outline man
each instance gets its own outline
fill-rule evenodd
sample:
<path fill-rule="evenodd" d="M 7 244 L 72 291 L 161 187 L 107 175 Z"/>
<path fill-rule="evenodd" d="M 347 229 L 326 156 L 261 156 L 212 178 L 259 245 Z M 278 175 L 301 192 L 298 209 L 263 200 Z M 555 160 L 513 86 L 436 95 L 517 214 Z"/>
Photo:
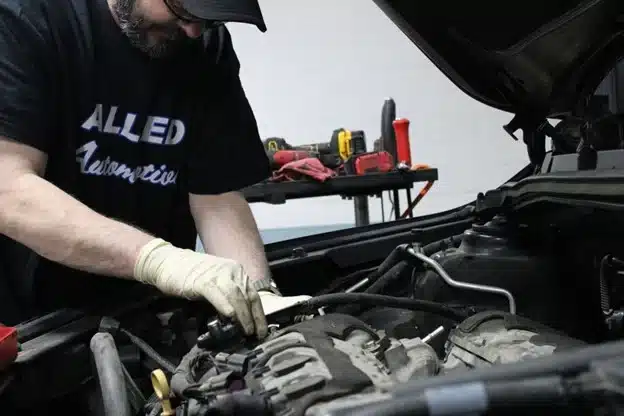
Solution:
<path fill-rule="evenodd" d="M 237 319 L 248 334 L 266 335 L 265 309 L 277 310 L 299 299 L 281 298 L 273 286 L 258 230 L 248 204 L 237 190 L 267 178 L 270 169 L 258 133 L 256 122 L 239 80 L 239 65 L 228 31 L 216 22 L 246 22 L 266 31 L 257 0 L 9 0 L 0 0 L 0 213 L 0 233 L 7 237 L 1 247 L 3 279 L 19 305 L 22 320 L 25 309 L 29 315 L 62 307 L 89 308 L 118 299 L 140 281 L 173 296 L 208 300 L 221 314 Z M 196 229 L 208 254 L 194 252 Z M 10 322 L 9 311 L 0 321 Z M 33 263 L 29 251 L 38 255 Z"/>

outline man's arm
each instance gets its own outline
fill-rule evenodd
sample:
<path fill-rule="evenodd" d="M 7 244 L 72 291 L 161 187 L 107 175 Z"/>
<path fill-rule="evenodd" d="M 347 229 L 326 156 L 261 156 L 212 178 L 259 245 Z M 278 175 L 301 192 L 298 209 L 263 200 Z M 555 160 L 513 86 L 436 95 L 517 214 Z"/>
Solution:
<path fill-rule="evenodd" d="M 258 228 L 248 203 L 240 192 L 235 191 L 219 195 L 200 195 L 190 194 L 189 198 L 191 210 L 201 240 L 206 252 L 217 256 L 234 259 L 241 264 L 251 280 L 269 277 L 270 272 L 264 249 L 264 245 L 260 236 Z"/>
<path fill-rule="evenodd" d="M 153 285 L 165 293 L 188 298 L 205 298 L 223 315 L 235 318 L 243 325 L 244 331 L 248 334 L 255 332 L 261 338 L 266 335 L 267 328 L 259 295 L 246 284 L 247 279 L 240 266 L 229 260 L 181 249 L 124 224 L 107 218 L 97 213 L 45 180 L 39 175 L 45 170 L 46 158 L 44 153 L 31 147 L 5 139 L 0 139 L 0 205 L 0 232 L 30 248 L 42 256 L 70 267 L 110 276 L 130 278 Z M 239 288 L 248 286 L 245 292 Z"/>
<path fill-rule="evenodd" d="M 148 235 L 129 226 L 101 216 L 42 178 L 47 162 L 47 156 L 62 139 L 57 137 L 57 120 L 61 119 L 62 104 L 57 79 L 60 63 L 54 38 L 39 9 L 3 2 L 0 8 L 0 127 L 0 232 L 32 249 L 43 257 L 77 268 L 93 272 L 121 277 L 132 277 L 134 264 L 141 246 L 152 238 Z"/>
<path fill-rule="evenodd" d="M 0 183 L 0 232 L 30 248 L 43 257 L 70 267 L 99 274 L 127 278 L 131 278 L 141 248 L 155 238 L 130 226 L 105 217 L 97 213 L 39 176 L 45 171 L 46 157 L 44 153 L 32 147 L 5 139 L 0 139 L 0 175 L 3 179 Z"/>
<path fill-rule="evenodd" d="M 249 279 L 263 279 L 271 276 L 263 245 L 258 229 L 248 204 L 239 190 L 266 179 L 270 173 L 270 165 L 259 134 L 256 121 L 239 79 L 239 64 L 227 30 L 223 29 L 219 37 L 220 61 L 216 69 L 216 74 L 207 74 L 206 79 L 218 79 L 218 86 L 211 95 L 209 90 L 203 96 L 213 98 L 213 104 L 205 113 L 203 127 L 204 135 L 195 136 L 189 161 L 189 197 L 191 210 L 201 239 L 207 252 L 231 259 L 239 263 Z M 282 296 L 267 290 L 260 290 L 258 294 L 264 314 L 269 314 L 282 310 L 309 298 L 309 296 Z"/>
<path fill-rule="evenodd" d="M 232 259 L 241 264 L 251 280 L 262 279 L 269 276 L 269 270 L 258 228 L 248 204 L 239 191 L 244 188 L 266 179 L 270 173 L 269 162 L 258 131 L 256 120 L 239 78 L 239 64 L 228 30 L 224 26 L 213 33 L 207 46 L 207 56 L 219 56 L 215 63 L 208 65 L 198 85 L 203 85 L 204 93 L 199 94 L 200 100 L 204 101 L 201 123 L 198 127 L 199 134 L 193 136 L 188 164 L 189 170 L 188 182 L 190 207 L 201 240 L 207 253 Z"/>

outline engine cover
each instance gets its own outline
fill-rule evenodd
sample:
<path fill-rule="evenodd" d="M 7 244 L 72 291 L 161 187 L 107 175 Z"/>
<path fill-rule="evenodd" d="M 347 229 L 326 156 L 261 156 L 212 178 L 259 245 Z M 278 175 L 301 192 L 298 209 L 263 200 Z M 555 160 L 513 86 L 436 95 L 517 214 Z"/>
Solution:
<path fill-rule="evenodd" d="M 272 334 L 269 339 L 250 350 L 219 353 L 207 360 L 202 355 L 208 353 L 196 347 L 182 361 L 177 373 L 194 374 L 185 383 L 204 396 L 204 400 L 189 399 L 185 415 L 196 416 L 207 414 L 224 415 L 249 414 L 291 416 L 326 416 L 363 405 L 387 400 L 396 386 L 418 378 L 456 371 L 465 371 L 475 368 L 515 362 L 555 353 L 561 350 L 579 347 L 585 344 L 537 323 L 505 312 L 494 311 L 475 314 L 453 329 L 446 343 L 446 354 L 444 360 L 439 360 L 433 348 L 420 339 L 397 339 L 384 336 L 360 320 L 348 315 L 330 314 L 296 324 Z M 211 362 L 213 367 L 207 371 L 185 366 L 192 362 Z M 178 393 L 176 386 L 172 378 L 172 388 Z M 241 412 L 242 405 L 248 412 Z"/>
<path fill-rule="evenodd" d="M 586 345 L 581 341 L 571 338 L 548 327 L 524 318 L 504 312 L 494 311 L 488 311 L 476 314 L 465 320 L 451 332 L 446 345 L 447 353 L 443 365 L 443 372 L 448 372 L 517 362 L 574 348 Z"/>
<path fill-rule="evenodd" d="M 439 371 L 439 360 L 431 347 L 419 339 L 407 339 L 399 340 L 381 336 L 363 322 L 349 315 L 329 314 L 296 324 L 278 332 L 248 353 L 243 376 L 244 384 L 252 396 L 262 397 L 269 402 L 274 415 L 302 415 L 314 404 L 360 393 L 367 393 L 418 377 L 433 375 Z M 200 390 L 205 391 L 217 385 L 224 391 L 233 391 L 223 384 L 224 374 L 222 370 L 219 375 L 202 378 Z M 217 364 L 235 361 L 239 366 L 241 354 L 221 354 L 215 356 Z"/>

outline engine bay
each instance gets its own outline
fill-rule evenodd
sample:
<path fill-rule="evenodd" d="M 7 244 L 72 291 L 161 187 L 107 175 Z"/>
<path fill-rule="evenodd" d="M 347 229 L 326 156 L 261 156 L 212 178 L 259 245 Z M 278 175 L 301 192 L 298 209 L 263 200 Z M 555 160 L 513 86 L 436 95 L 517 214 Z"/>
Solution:
<path fill-rule="evenodd" d="M 242 339 L 227 333 L 234 326 L 213 321 L 209 325 L 210 329 L 184 358 L 171 379 L 171 388 L 175 397 L 182 397 L 183 414 L 196 415 L 212 414 L 321 415 L 373 414 L 414 414 L 414 407 L 398 411 L 364 411 L 366 404 L 381 403 L 396 386 L 423 379 L 530 360 L 580 348 L 601 338 L 600 327 L 614 319 L 611 306 L 596 309 L 591 324 L 590 306 L 576 305 L 576 312 L 563 306 L 574 299 L 564 297 L 563 285 L 551 278 L 557 274 L 557 266 L 544 257 L 523 249 L 523 231 L 502 216 L 497 216 L 483 224 L 475 224 L 463 233 L 423 246 L 414 243 L 397 246 L 382 263 L 365 277 L 345 278 L 333 293 L 320 295 L 289 311 L 273 321 L 272 332 L 266 340 L 246 347 Z M 430 414 L 454 414 L 449 397 L 438 404 L 444 409 Z M 605 302 L 605 290 L 603 286 L 596 300 Z M 497 410 L 510 411 L 511 407 L 505 405 Z M 609 255 L 609 264 L 619 261 Z"/>
<path fill-rule="evenodd" d="M 500 413 L 537 411 L 585 414 L 588 405 L 618 412 L 619 383 L 603 372 L 619 370 L 624 347 L 603 348 L 622 338 L 624 297 L 619 277 L 624 271 L 623 253 L 616 251 L 621 221 L 615 213 L 565 208 L 556 225 L 546 216 L 529 209 L 522 215 L 496 214 L 484 220 L 464 216 L 466 209 L 453 213 L 458 221 L 413 230 L 384 259 L 324 282 L 305 276 L 317 289 L 309 300 L 268 316 L 270 334 L 263 340 L 245 337 L 236 323 L 222 319 L 202 304 L 151 295 L 128 310 L 74 320 L 54 331 L 36 330 L 34 324 L 21 328 L 24 348 L 16 363 L 19 373 L 4 385 L 1 397 L 14 414 L 47 414 L 41 403 L 51 412 L 59 406 L 81 409 L 80 415 L 298 415 L 312 416 L 433 414 Z M 604 354 L 608 364 L 599 371 L 591 365 Z M 41 374 L 55 373 L 56 383 L 52 387 Z M 446 237 L 435 238 L 442 227 Z M 493 376 L 492 387 L 485 382 Z"/>

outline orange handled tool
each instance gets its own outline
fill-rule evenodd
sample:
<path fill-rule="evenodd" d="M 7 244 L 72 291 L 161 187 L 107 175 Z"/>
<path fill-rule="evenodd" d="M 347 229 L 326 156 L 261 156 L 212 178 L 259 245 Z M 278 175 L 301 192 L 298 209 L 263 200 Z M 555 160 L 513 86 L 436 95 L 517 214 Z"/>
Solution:
<path fill-rule="evenodd" d="M 393 125 L 396 139 L 397 159 L 397 163 L 403 163 L 411 167 L 411 151 L 410 147 L 409 126 L 410 123 L 408 119 L 402 118 L 393 121 Z"/>

